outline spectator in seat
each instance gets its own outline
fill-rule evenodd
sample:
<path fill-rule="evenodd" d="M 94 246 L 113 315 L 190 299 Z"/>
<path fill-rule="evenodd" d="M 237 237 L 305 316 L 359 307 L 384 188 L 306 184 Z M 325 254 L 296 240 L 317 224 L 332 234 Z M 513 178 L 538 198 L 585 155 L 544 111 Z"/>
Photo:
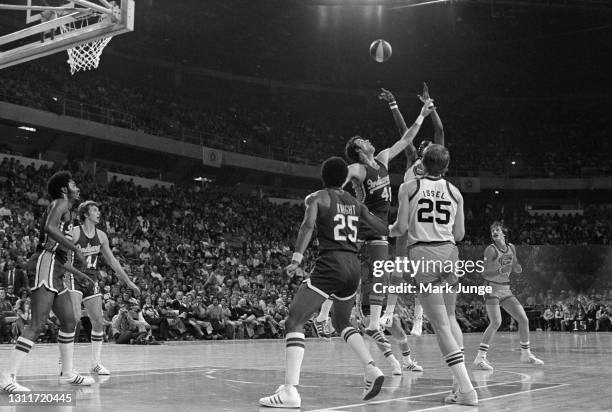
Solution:
<path fill-rule="evenodd" d="M 213 330 L 213 339 L 224 339 L 225 327 L 223 316 L 223 309 L 217 297 L 213 297 L 212 302 L 208 307 L 207 313 L 211 323 Z"/>
<path fill-rule="evenodd" d="M 192 318 L 196 324 L 202 332 L 205 339 L 212 339 L 213 328 L 209 317 L 208 316 L 208 309 L 201 295 L 196 295 L 195 301 L 192 304 L 191 308 Z"/>
<path fill-rule="evenodd" d="M 554 313 L 555 313 L 555 316 L 553 330 L 556 331 L 561 331 L 562 329 L 563 310 L 561 309 L 560 305 L 556 305 Z"/>
<path fill-rule="evenodd" d="M 12 334 L 14 339 L 17 339 L 22 333 L 25 327 L 30 324 L 31 318 L 31 302 L 27 291 L 23 291 L 21 298 L 17 302 L 14 308 L 16 313 L 17 317 L 16 321 L 12 324 Z"/>
<path fill-rule="evenodd" d="M 609 315 L 604 305 L 600 305 L 599 309 L 596 313 L 596 331 L 608 331 L 610 328 L 610 320 Z"/>
<path fill-rule="evenodd" d="M 223 319 L 223 323 L 225 328 L 225 336 L 229 339 L 235 339 L 235 332 L 234 323 L 230 319 L 231 315 L 231 311 L 227 303 L 227 298 L 222 298 L 220 303 L 221 305 L 221 311 Z"/>
<path fill-rule="evenodd" d="M 552 330 L 553 325 L 555 316 L 550 306 L 548 306 L 542 315 L 543 322 L 544 328 L 542 328 L 546 331 L 548 331 Z"/>
<path fill-rule="evenodd" d="M 187 294 L 182 296 L 181 308 L 187 308 L 186 312 L 180 314 L 179 317 L 184 314 L 184 322 L 190 327 L 193 332 L 193 336 L 197 339 L 202 339 L 206 336 L 204 332 L 198 323 L 196 315 L 193 311 L 193 306 L 194 302 L 191 294 Z"/>
<path fill-rule="evenodd" d="M 17 318 L 13 306 L 10 301 L 6 300 L 6 291 L 4 288 L 0 288 L 0 343 L 4 343 L 4 341 L 11 342 L 11 337 L 10 333 L 12 324 Z"/>
<path fill-rule="evenodd" d="M 169 335 L 167 318 L 161 316 L 157 310 L 152 304 L 151 296 L 147 296 L 145 299 L 145 303 L 142 308 L 142 312 L 145 320 L 148 324 L 154 327 L 158 328 L 158 332 L 159 340 L 165 341 L 169 340 Z"/>
<path fill-rule="evenodd" d="M 241 308 L 238 305 L 238 300 L 237 295 L 233 294 L 230 299 L 230 303 L 229 307 L 230 313 L 229 321 L 232 325 L 234 329 L 234 335 L 236 339 L 244 339 L 244 329 L 243 322 L 241 318 L 242 314 Z"/>
<path fill-rule="evenodd" d="M 587 330 L 592 331 L 596 330 L 595 329 L 595 325 L 597 308 L 594 302 L 590 302 L 588 306 L 586 314 L 587 318 Z"/>
<path fill-rule="evenodd" d="M 116 344 L 129 344 L 137 340 L 144 335 L 146 335 L 146 332 L 141 332 L 139 323 L 133 319 L 129 312 L 126 304 L 121 304 L 118 313 L 112 320 L 113 336 Z"/>
<path fill-rule="evenodd" d="M 11 294 L 14 293 L 17 295 L 21 294 L 22 289 L 28 290 L 28 279 L 25 271 L 19 265 L 15 265 L 14 260 L 10 260 L 6 263 L 4 272 L 1 275 L 0 283 L 8 289 L 10 286 L 11 290 Z"/>

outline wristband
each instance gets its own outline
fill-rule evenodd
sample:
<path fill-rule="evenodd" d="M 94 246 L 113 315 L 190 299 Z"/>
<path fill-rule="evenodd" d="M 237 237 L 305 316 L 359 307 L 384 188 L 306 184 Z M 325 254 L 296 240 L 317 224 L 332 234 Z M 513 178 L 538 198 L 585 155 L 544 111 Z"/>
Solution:
<path fill-rule="evenodd" d="M 398 109 L 398 105 L 396 101 L 391 101 L 393 102 L 389 102 L 389 107 L 391 110 L 396 109 Z"/>
<path fill-rule="evenodd" d="M 299 264 L 301 263 L 303 258 L 303 254 L 298 252 L 294 252 L 292 257 L 292 261 L 296 262 Z"/>
<path fill-rule="evenodd" d="M 415 121 L 415 125 L 416 124 L 420 126 L 422 125 L 424 118 L 424 116 L 420 114 Z"/>

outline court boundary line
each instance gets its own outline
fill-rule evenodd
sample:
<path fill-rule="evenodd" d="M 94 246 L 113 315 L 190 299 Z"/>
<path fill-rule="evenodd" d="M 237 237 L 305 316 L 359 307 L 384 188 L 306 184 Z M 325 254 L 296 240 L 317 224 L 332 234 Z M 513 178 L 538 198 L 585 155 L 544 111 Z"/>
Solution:
<path fill-rule="evenodd" d="M 385 400 L 366 402 L 355 404 L 339 406 L 328 408 L 309 410 L 306 412 L 315 412 L 334 411 L 340 409 L 352 408 L 371 404 L 375 405 L 397 401 L 407 401 L 428 396 L 445 394 L 449 392 L 448 390 L 444 391 L 434 392 L 406 397 L 394 398 Z M 482 400 L 483 402 L 486 400 L 501 397 L 511 396 L 516 394 L 537 391 L 545 389 L 552 389 L 569 385 L 566 383 L 559 383 L 553 382 L 549 383 L 543 382 L 533 382 L 535 383 L 551 385 L 551 386 L 544 388 L 539 388 L 516 392 L 509 394 L 500 395 L 496 397 L 488 398 Z M 513 374 L 522 375 L 523 379 L 515 381 L 499 382 L 484 386 L 474 386 L 475 389 L 514 384 L 527 382 L 532 378 L 528 375 L 523 373 L 508 371 L 502 371 Z M 458 406 L 450 404 L 448 405 L 441 405 L 433 408 L 433 409 L 442 408 L 448 406 Z M 427 408 L 419 411 L 431 410 Z M 416 411 L 409 411 L 412 412 L 418 412 Z"/>
<path fill-rule="evenodd" d="M 375 405 L 398 401 L 421 398 L 429 396 L 445 394 L 449 393 L 449 389 L 444 391 L 434 392 L 423 394 L 397 398 L 393 398 L 384 400 L 367 402 L 363 402 L 355 404 L 345 405 L 326 408 L 321 409 L 309 410 L 306 412 L 317 412 L 334 411 L 340 409 L 353 408 L 368 405 Z M 525 381 L 522 380 L 518 381 L 512 381 L 487 385 L 487 387 L 506 385 L 519 383 L 523 383 Z M 474 388 L 481 388 L 478 386 Z"/>
<path fill-rule="evenodd" d="M 539 391 L 559 388 L 565 386 L 570 386 L 566 383 L 559 383 L 552 386 L 546 387 L 526 390 L 507 394 L 499 395 L 483 399 L 479 399 L 479 407 L 481 402 L 485 402 L 490 400 L 494 400 L 526 393 L 536 392 Z M 408 411 L 411 412 L 423 412 L 437 410 L 455 406 L 463 406 L 465 405 L 449 404 L 444 405 Z"/>

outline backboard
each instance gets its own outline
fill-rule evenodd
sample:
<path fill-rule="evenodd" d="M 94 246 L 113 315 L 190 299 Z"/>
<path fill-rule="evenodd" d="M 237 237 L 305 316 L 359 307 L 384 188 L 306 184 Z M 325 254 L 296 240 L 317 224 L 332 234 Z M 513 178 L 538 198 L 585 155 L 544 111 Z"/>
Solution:
<path fill-rule="evenodd" d="M 134 19 L 135 7 L 134 0 L 117 0 L 117 2 L 104 0 L 20 0 L 20 4 L 2 4 L 4 0 L 0 0 L 0 13 L 4 10 L 25 11 L 27 27 L 0 37 L 0 69 L 8 67 L 86 44 L 134 30 Z"/>

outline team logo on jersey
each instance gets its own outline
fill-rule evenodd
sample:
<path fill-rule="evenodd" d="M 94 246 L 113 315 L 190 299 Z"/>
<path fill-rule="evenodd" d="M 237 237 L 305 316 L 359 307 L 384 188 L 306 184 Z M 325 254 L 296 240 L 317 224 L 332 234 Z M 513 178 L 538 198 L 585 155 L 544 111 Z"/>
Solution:
<path fill-rule="evenodd" d="M 77 245 L 77 247 L 81 253 L 85 256 L 94 255 L 99 253 L 100 251 L 100 245 L 92 245 L 88 243 L 87 247 L 84 248 L 79 245 Z"/>
<path fill-rule="evenodd" d="M 505 266 L 509 265 L 512 263 L 513 257 L 511 254 L 502 254 L 504 255 L 500 256 L 498 262 L 499 260 L 500 265 Z"/>
<path fill-rule="evenodd" d="M 390 179 L 388 175 L 383 177 L 379 177 L 377 180 L 373 180 L 369 179 L 366 182 L 368 189 L 369 193 L 371 194 L 378 189 L 390 185 Z"/>

